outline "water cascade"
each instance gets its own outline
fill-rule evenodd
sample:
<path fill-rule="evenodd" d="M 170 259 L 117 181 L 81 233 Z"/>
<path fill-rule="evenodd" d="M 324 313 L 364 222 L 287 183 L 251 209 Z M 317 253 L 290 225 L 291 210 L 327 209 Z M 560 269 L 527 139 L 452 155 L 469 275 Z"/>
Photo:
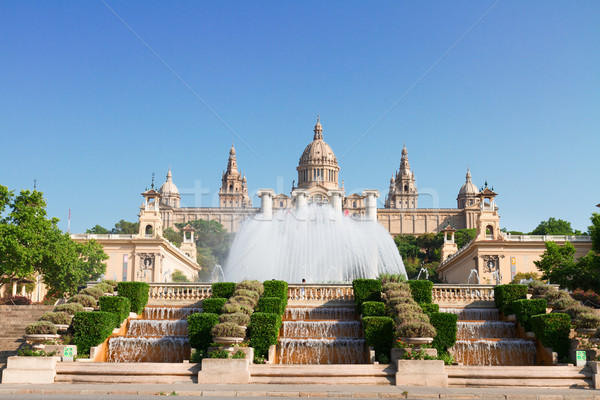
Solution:
<path fill-rule="evenodd" d="M 278 349 L 277 360 L 278 364 L 346 364 L 365 363 L 367 355 L 365 342 L 362 336 L 361 324 L 355 311 L 354 307 L 320 307 L 314 308 L 288 307 L 284 315 Z"/>
<path fill-rule="evenodd" d="M 224 268 L 224 276 L 226 281 L 240 281 L 244 279 L 256 279 L 260 280 L 277 279 L 289 282 L 300 282 L 304 277 L 309 283 L 341 282 L 350 282 L 356 278 L 376 278 L 380 273 L 402 274 L 406 276 L 404 265 L 390 234 L 377 221 L 356 219 L 343 214 L 329 205 L 319 205 L 311 204 L 292 209 L 281 210 L 272 214 L 271 218 L 264 214 L 260 214 L 243 222 L 232 245 L 229 257 Z"/>
<path fill-rule="evenodd" d="M 457 330 L 457 340 L 455 345 L 451 350 L 457 362 L 467 365 L 534 365 L 536 353 L 534 341 L 515 338 L 516 330 L 515 323 L 499 321 L 498 309 L 474 308 L 455 309 L 449 308 L 440 308 L 440 312 L 450 312 L 458 315 Z"/>
<path fill-rule="evenodd" d="M 186 307 L 182 308 L 172 307 L 146 307 L 141 319 L 130 319 L 126 336 L 117 336 L 109 338 L 108 349 L 108 362 L 156 362 L 177 363 L 190 358 L 190 349 L 188 335 L 187 315 L 197 312 L 202 312 L 201 308 Z"/>

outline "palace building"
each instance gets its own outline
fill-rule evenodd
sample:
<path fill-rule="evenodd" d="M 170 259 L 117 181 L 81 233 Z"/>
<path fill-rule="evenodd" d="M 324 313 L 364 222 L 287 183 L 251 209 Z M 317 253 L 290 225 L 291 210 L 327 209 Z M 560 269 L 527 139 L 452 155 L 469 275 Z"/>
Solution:
<path fill-rule="evenodd" d="M 384 207 L 377 210 L 377 219 L 392 235 L 434 233 L 442 231 L 446 226 L 450 225 L 457 229 L 474 228 L 480 211 L 477 194 L 480 192 L 471 180 L 471 173 L 467 171 L 466 180 L 459 190 L 457 200 L 457 208 L 418 208 L 418 192 L 415 175 L 410 166 L 407 149 L 405 145 L 401 153 L 399 169 L 392 176 Z M 310 203 L 332 203 L 332 196 L 342 196 L 342 210 L 348 215 L 356 217 L 366 215 L 366 193 L 345 194 L 343 181 L 339 182 L 340 168 L 333 150 L 324 140 L 323 128 L 318 117 L 313 132 L 313 137 L 301 154 L 297 167 L 297 180 L 292 184 L 292 193 L 275 193 L 272 197 L 272 206 L 274 211 L 291 207 L 295 204 L 293 192 L 303 192 Z M 160 195 L 160 213 L 165 228 L 176 228 L 175 223 L 186 223 L 193 220 L 214 220 L 219 222 L 230 232 L 236 232 L 243 220 L 258 213 L 261 208 L 253 206 L 248 190 L 247 177 L 239 172 L 236 151 L 232 144 L 227 163 L 227 169 L 223 172 L 219 194 L 219 207 L 180 207 L 180 195 L 174 183 L 170 167 L 165 181 L 158 191 Z"/>

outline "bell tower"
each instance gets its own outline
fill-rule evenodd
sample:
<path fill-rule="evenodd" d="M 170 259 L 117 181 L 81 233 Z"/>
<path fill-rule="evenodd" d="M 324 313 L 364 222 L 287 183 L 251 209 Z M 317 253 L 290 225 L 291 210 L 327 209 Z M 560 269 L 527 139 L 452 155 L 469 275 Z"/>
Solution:
<path fill-rule="evenodd" d="M 385 204 L 385 208 L 396 208 L 413 209 L 417 208 L 418 193 L 414 176 L 414 172 L 410 170 L 410 166 L 408 158 L 406 146 L 404 146 L 401 155 L 400 169 L 390 181 L 390 186 L 388 195 Z"/>
<path fill-rule="evenodd" d="M 163 224 L 159 209 L 160 193 L 154 189 L 154 181 L 150 190 L 148 190 L 141 194 L 144 198 L 144 202 L 140 209 L 139 220 L 139 237 L 146 238 L 158 238 L 162 237 L 163 231 Z"/>
<path fill-rule="evenodd" d="M 183 240 L 182 244 L 180 248 L 187 256 L 193 260 L 196 260 L 196 246 L 194 238 L 194 234 L 195 232 L 193 228 L 189 224 L 182 228 L 181 230 L 183 234 Z"/>
<path fill-rule="evenodd" d="M 480 203 L 480 210 L 477 223 L 477 236 L 476 240 L 502 240 L 503 238 L 500 230 L 499 221 L 499 217 L 495 203 L 495 197 L 497 194 L 491 189 L 487 187 L 487 181 L 484 187 L 477 196 Z"/>

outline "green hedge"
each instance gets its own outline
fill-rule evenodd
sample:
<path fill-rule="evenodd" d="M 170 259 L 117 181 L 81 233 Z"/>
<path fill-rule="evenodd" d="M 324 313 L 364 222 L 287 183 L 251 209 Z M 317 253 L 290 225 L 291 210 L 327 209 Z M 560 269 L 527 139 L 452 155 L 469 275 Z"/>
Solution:
<path fill-rule="evenodd" d="M 131 311 L 137 314 L 142 314 L 143 311 L 148 301 L 149 295 L 149 287 L 148 283 L 142 282 L 119 282 L 117 287 L 118 295 L 121 297 L 125 297 L 129 299 L 131 304 Z"/>
<path fill-rule="evenodd" d="M 380 280 L 376 279 L 355 279 L 352 283 L 356 308 L 359 314 L 362 313 L 362 306 L 364 302 L 368 301 L 381 302 L 381 291 L 382 285 Z"/>
<path fill-rule="evenodd" d="M 224 305 L 229 299 L 225 298 L 209 297 L 211 298 L 204 299 L 202 303 L 202 308 L 204 313 L 222 314 L 222 309 Z"/>
<path fill-rule="evenodd" d="M 498 285 L 494 287 L 494 293 L 495 303 L 498 309 L 503 312 L 504 315 L 514 314 L 511 303 L 516 300 L 522 299 L 526 299 L 528 290 L 527 285 L 504 284 L 506 285 Z"/>
<path fill-rule="evenodd" d="M 278 280 L 271 280 L 263 282 L 264 290 L 262 297 L 279 297 L 282 301 L 282 310 L 280 314 L 284 312 L 288 302 L 288 286 L 287 282 Z"/>
<path fill-rule="evenodd" d="M 413 299 L 418 303 L 433 303 L 432 292 L 433 286 L 433 282 L 426 280 L 409 280 L 408 283 L 410 287 L 412 294 Z"/>
<path fill-rule="evenodd" d="M 236 283 L 232 282 L 216 282 L 211 285 L 211 298 L 224 298 L 228 299 L 228 298 L 232 297 L 235 289 Z"/>
<path fill-rule="evenodd" d="M 419 303 L 419 305 L 422 309 L 424 313 L 430 315 L 430 314 L 439 312 L 439 305 L 434 303 Z"/>
<path fill-rule="evenodd" d="M 444 352 L 455 345 L 457 334 L 457 314 L 433 312 L 429 314 L 430 322 L 434 327 L 437 333 L 432 343 L 432 347 L 436 348 L 439 353 Z"/>
<path fill-rule="evenodd" d="M 362 324 L 365 340 L 368 346 L 374 347 L 377 358 L 381 353 L 389 357 L 390 349 L 394 344 L 395 332 L 395 328 L 393 319 L 389 317 L 375 316 L 371 316 L 362 318 Z"/>
<path fill-rule="evenodd" d="M 219 322 L 219 318 L 218 314 L 212 313 L 194 313 L 187 317 L 188 325 L 188 334 L 190 342 L 190 346 L 198 350 L 206 351 L 212 342 L 211 328 Z"/>
<path fill-rule="evenodd" d="M 282 299 L 278 297 L 261 297 L 259 300 L 255 311 L 260 312 L 267 313 L 271 313 L 281 315 L 284 313 L 285 309 L 282 305 L 283 303 Z"/>
<path fill-rule="evenodd" d="M 100 311 L 112 313 L 116 315 L 117 319 L 115 328 L 119 328 L 122 322 L 129 317 L 131 306 L 130 300 L 126 297 L 114 296 L 104 296 L 99 298 Z"/>
<path fill-rule="evenodd" d="M 255 356 L 268 357 L 268 350 L 271 345 L 276 345 L 281 325 L 281 316 L 277 314 L 260 312 L 256 312 L 251 315 L 249 327 L 250 335 L 250 345 L 254 348 Z M 267 288 L 265 284 L 265 293 L 267 293 Z"/>
<path fill-rule="evenodd" d="M 571 319 L 568 314 L 558 313 L 552 313 L 550 314 L 545 314 L 532 316 L 530 320 L 531 327 L 537 338 L 545 346 L 552 348 L 552 350 L 558 353 L 559 360 L 567 357 L 569 352 L 570 344 L 569 336 L 571 327 Z"/>
<path fill-rule="evenodd" d="M 532 331 L 531 321 L 531 317 L 535 315 L 546 314 L 547 303 L 546 299 L 519 299 L 521 300 L 516 300 L 511 303 L 511 307 L 516 315 L 516 317 L 520 324 L 524 327 L 526 331 Z"/>
<path fill-rule="evenodd" d="M 381 302 L 380 302 L 366 301 L 368 302 L 364 302 L 362 306 L 363 310 L 363 317 L 370 317 L 385 316 L 385 303 Z"/>
<path fill-rule="evenodd" d="M 94 311 L 90 312 L 85 311 L 81 312 L 77 312 L 73 318 L 72 325 L 74 331 L 73 342 L 77 347 L 79 355 L 89 354 L 91 347 L 96 346 L 102 343 L 111 335 L 117 320 L 117 316 L 112 313 L 99 311 L 99 312 Z"/>

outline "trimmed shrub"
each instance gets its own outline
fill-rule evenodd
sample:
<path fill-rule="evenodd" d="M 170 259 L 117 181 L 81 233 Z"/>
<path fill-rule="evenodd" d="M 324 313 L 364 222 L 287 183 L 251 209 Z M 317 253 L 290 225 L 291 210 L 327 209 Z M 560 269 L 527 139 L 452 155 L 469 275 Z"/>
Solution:
<path fill-rule="evenodd" d="M 131 311 L 137 314 L 142 314 L 143 311 L 148 301 L 149 297 L 149 287 L 148 283 L 142 282 L 119 282 L 117 288 L 118 294 L 119 296 L 129 298 L 131 306 Z"/>
<path fill-rule="evenodd" d="M 257 301 L 252 298 L 244 296 L 233 296 L 233 297 L 229 299 L 229 302 L 236 304 L 245 305 L 251 307 L 252 309 L 256 306 L 257 302 Z"/>
<path fill-rule="evenodd" d="M 58 305 L 54 308 L 54 312 L 65 312 L 72 316 L 77 312 L 84 311 L 84 306 L 79 303 L 69 303 L 65 304 Z"/>
<path fill-rule="evenodd" d="M 434 338 L 436 335 L 436 331 L 434 327 L 429 323 L 418 321 L 408 321 L 397 326 L 396 331 L 398 337 L 403 338 L 429 337 Z"/>
<path fill-rule="evenodd" d="M 62 311 L 57 312 L 47 312 L 42 315 L 39 319 L 39 321 L 48 321 L 54 324 L 65 325 L 70 325 L 72 320 L 72 315 Z"/>
<path fill-rule="evenodd" d="M 574 322 L 577 328 L 586 329 L 597 329 L 600 325 L 600 314 L 594 312 L 590 309 L 588 312 L 582 313 L 578 315 Z"/>
<path fill-rule="evenodd" d="M 532 329 L 530 322 L 532 316 L 546 313 L 547 303 L 546 299 L 520 299 L 512 302 L 512 308 L 514 312 L 519 323 L 524 327 L 526 331 L 531 331 Z"/>
<path fill-rule="evenodd" d="M 431 346 L 435 348 L 440 352 L 445 352 L 455 344 L 457 335 L 457 314 L 433 312 L 429 314 L 431 325 L 434 327 L 437 333 Z"/>
<path fill-rule="evenodd" d="M 531 326 L 538 340 L 540 340 L 543 345 L 552 348 L 552 350 L 558 353 L 559 360 L 567 357 L 570 346 L 570 341 L 569 337 L 571 326 L 571 319 L 568 314 L 558 313 L 552 313 L 550 314 L 545 314 L 532 316 L 530 320 Z"/>
<path fill-rule="evenodd" d="M 526 299 L 528 290 L 527 285 L 503 284 L 505 285 L 498 285 L 494 287 L 494 293 L 495 303 L 499 310 L 505 315 L 513 314 L 515 312 L 512 308 L 511 303 L 516 300 L 522 299 Z"/>
<path fill-rule="evenodd" d="M 211 285 L 211 298 L 225 298 L 227 299 L 233 296 L 233 293 L 235 289 L 236 285 L 234 282 L 216 282 Z"/>
<path fill-rule="evenodd" d="M 412 294 L 413 299 L 418 303 L 432 303 L 433 301 L 432 296 L 433 282 L 426 280 L 409 280 L 408 283 L 410 287 Z"/>
<path fill-rule="evenodd" d="M 382 283 L 382 284 L 391 283 L 405 282 L 407 278 L 406 277 L 405 275 L 401 274 L 389 274 L 385 273 L 387 274 L 380 274 L 378 278 Z"/>
<path fill-rule="evenodd" d="M 573 320 L 578 318 L 580 314 L 587 313 L 590 309 L 580 304 L 576 304 L 565 308 L 567 309 L 560 311 L 563 313 L 568 314 L 571 318 Z"/>
<path fill-rule="evenodd" d="M 111 335 L 115 325 L 117 317 L 114 314 L 106 312 L 89 312 L 83 311 L 75 314 L 72 321 L 72 325 L 74 332 L 73 343 L 77 346 L 78 354 L 89 354 L 91 347 L 99 345 Z"/>
<path fill-rule="evenodd" d="M 362 324 L 365 341 L 370 346 L 374 348 L 377 356 L 381 354 L 389 355 L 390 349 L 394 343 L 394 322 L 391 317 L 379 316 L 367 316 L 362 319 Z M 363 307 L 366 305 L 363 302 Z"/>
<path fill-rule="evenodd" d="M 255 356 L 266 357 L 268 356 L 268 350 L 271 345 L 276 345 L 280 327 L 281 327 L 281 316 L 270 313 L 257 312 L 252 314 L 249 327 L 250 333 L 250 344 L 255 350 Z M 266 281 L 265 284 L 265 294 L 269 293 L 267 288 Z"/>
<path fill-rule="evenodd" d="M 537 285 L 531 286 L 531 283 L 529 287 L 533 288 L 533 295 L 541 296 L 545 296 L 552 291 L 556 291 L 558 290 L 553 287 L 548 285 Z"/>
<path fill-rule="evenodd" d="M 212 313 L 194 313 L 187 317 L 188 325 L 188 334 L 191 347 L 201 351 L 206 352 L 212 341 L 211 329 L 217 324 L 219 323 L 219 315 Z"/>
<path fill-rule="evenodd" d="M 554 300 L 552 305 L 554 309 L 560 310 L 564 310 L 572 306 L 581 304 L 576 300 L 572 298 L 560 298 L 556 300 Z"/>
<path fill-rule="evenodd" d="M 104 293 L 102 294 L 108 293 L 112 293 L 114 292 L 114 288 L 111 284 L 105 283 L 107 282 L 102 281 L 93 286 L 94 287 L 99 289 Z"/>
<path fill-rule="evenodd" d="M 254 310 L 255 309 L 251 306 L 249 306 L 244 304 L 240 304 L 239 307 L 239 311 L 249 316 L 253 314 Z"/>
<path fill-rule="evenodd" d="M 382 302 L 376 302 L 368 301 L 363 303 L 363 317 L 380 317 L 385 316 L 385 304 Z"/>
<path fill-rule="evenodd" d="M 115 280 L 109 280 L 105 279 L 100 282 L 106 284 L 112 287 L 112 291 L 113 293 L 116 289 L 117 291 L 118 282 Z"/>
<path fill-rule="evenodd" d="M 235 304 L 227 302 L 223 305 L 222 310 L 222 312 L 226 314 L 231 314 L 235 313 L 242 312 L 241 307 L 239 304 Z"/>
<path fill-rule="evenodd" d="M 555 290 L 550 290 L 546 295 L 546 301 L 547 299 L 549 305 L 553 307 L 554 302 L 560 299 L 572 299 L 568 292 L 562 290 L 558 290 L 554 289 Z"/>
<path fill-rule="evenodd" d="M 421 307 L 420 306 L 416 304 L 411 304 L 406 303 L 402 304 L 398 304 L 392 307 L 391 309 L 393 314 L 397 314 L 401 318 L 403 314 L 412 313 L 423 313 L 423 311 Z"/>
<path fill-rule="evenodd" d="M 382 285 L 382 292 L 394 291 L 395 290 L 402 291 L 406 291 L 410 292 L 410 287 L 408 283 L 401 283 L 389 282 L 391 283 L 386 283 Z"/>
<path fill-rule="evenodd" d="M 91 296 L 97 300 L 104 295 L 104 291 L 100 288 L 96 286 L 92 286 L 92 287 L 85 288 L 81 290 L 80 290 L 78 294 L 87 295 Z"/>
<path fill-rule="evenodd" d="M 363 313 L 362 312 L 362 304 L 367 301 L 381 302 L 381 289 L 382 288 L 381 281 L 377 279 L 355 279 L 352 283 L 356 308 L 359 314 Z"/>
<path fill-rule="evenodd" d="M 281 305 L 283 312 L 287 306 L 288 300 L 288 286 L 287 282 L 278 280 L 271 280 L 263 282 L 264 290 L 262 297 L 279 297 L 282 301 L 282 305 Z"/>
<path fill-rule="evenodd" d="M 224 312 L 224 306 L 227 301 L 227 298 L 223 298 L 209 297 L 211 298 L 204 299 L 202 303 L 203 313 L 209 313 L 220 314 Z M 240 310 L 236 310 L 235 312 Z"/>
<path fill-rule="evenodd" d="M 57 334 L 57 329 L 53 322 L 47 321 L 39 321 L 32 324 L 26 326 L 25 330 L 26 334 Z"/>
<path fill-rule="evenodd" d="M 117 296 L 104 296 L 99 299 L 100 311 L 107 312 L 114 314 L 116 318 L 115 328 L 118 328 L 124 320 L 128 318 L 130 313 L 131 308 L 131 304 L 129 299 L 125 297 Z"/>
<path fill-rule="evenodd" d="M 264 287 L 262 283 L 256 280 L 246 280 L 239 283 L 235 286 L 235 289 L 244 289 L 252 291 L 258 293 L 259 296 L 262 296 L 264 292 Z"/>
<path fill-rule="evenodd" d="M 222 322 L 224 323 L 219 323 L 213 326 L 211 330 L 211 335 L 214 337 L 245 337 L 247 331 L 239 325 L 235 323 L 231 322 Z"/>
<path fill-rule="evenodd" d="M 283 303 L 281 298 L 277 297 L 261 297 L 258 302 L 256 309 L 257 312 L 270 313 L 281 315 L 283 314 L 285 310 L 282 306 Z"/>
<path fill-rule="evenodd" d="M 392 309 L 397 305 L 405 304 L 409 305 L 413 305 L 417 306 L 418 304 L 411 298 L 413 297 L 395 297 L 393 298 L 387 299 L 386 303 L 388 307 Z"/>
<path fill-rule="evenodd" d="M 89 295 L 79 294 L 72 297 L 68 300 L 68 303 L 78 303 L 82 305 L 84 307 L 96 307 L 97 305 L 97 299 Z"/>
<path fill-rule="evenodd" d="M 425 314 L 431 315 L 433 313 L 438 313 L 439 311 L 439 305 L 434 303 L 421 303 L 417 305 L 419 305 Z"/>
<path fill-rule="evenodd" d="M 234 297 L 239 296 L 247 297 L 253 299 L 257 303 L 260 296 L 257 291 L 255 291 L 244 289 L 235 288 L 237 289 L 234 292 Z"/>
<path fill-rule="evenodd" d="M 423 311 L 415 312 L 409 311 L 395 316 L 394 319 L 398 324 L 402 324 L 408 322 L 417 322 L 430 323 L 430 319 L 428 315 L 422 312 Z"/>
<path fill-rule="evenodd" d="M 31 300 L 29 298 L 22 296 L 15 295 L 15 296 L 10 295 L 0 299 L 0 305 L 28 305 L 32 304 Z"/>
<path fill-rule="evenodd" d="M 232 314 L 221 314 L 219 317 L 219 322 L 222 323 L 228 322 L 238 324 L 236 325 L 245 326 L 249 324 L 250 318 L 248 315 L 241 313 L 234 313 Z"/>
<path fill-rule="evenodd" d="M 412 293 L 410 289 L 404 290 L 399 290 L 395 289 L 393 290 L 383 291 L 382 293 L 382 297 L 383 301 L 386 301 L 393 298 L 406 298 L 412 300 L 410 301 L 414 301 L 412 297 Z"/>

